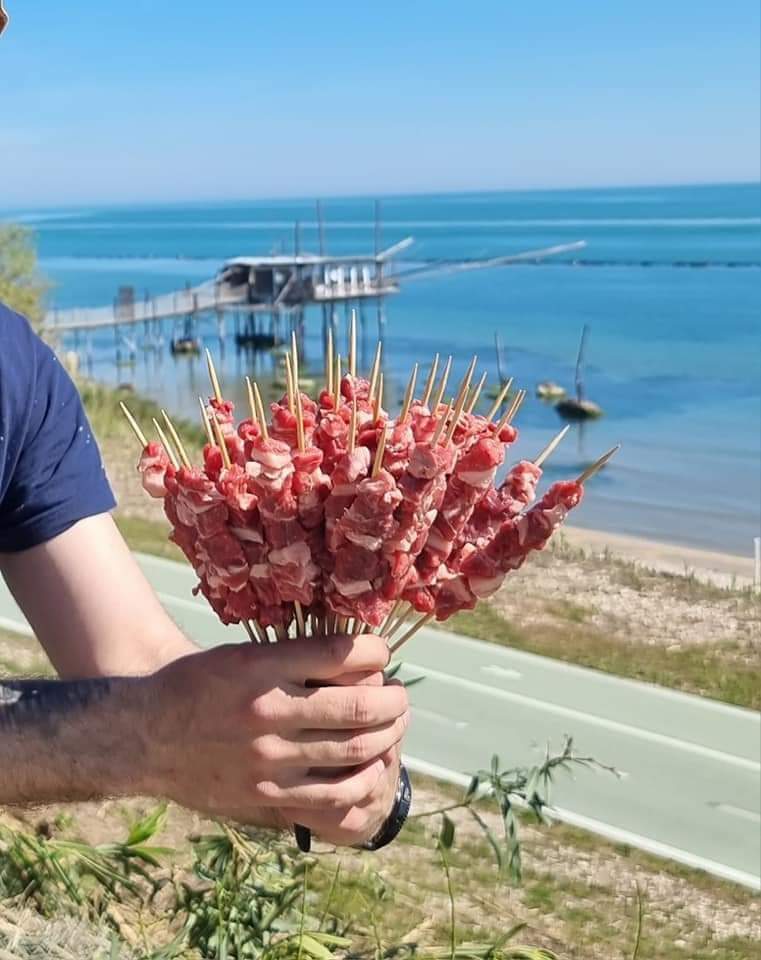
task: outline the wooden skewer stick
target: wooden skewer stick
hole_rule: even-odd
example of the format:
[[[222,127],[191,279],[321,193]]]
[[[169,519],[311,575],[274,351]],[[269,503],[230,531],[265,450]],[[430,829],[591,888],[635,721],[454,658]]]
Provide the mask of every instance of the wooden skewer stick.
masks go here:
[[[386,431],[385,426],[381,431],[379,438],[374,460],[371,476],[373,478],[377,477],[382,467],[386,443]]]
[[[445,366],[440,383],[437,389],[434,400],[431,406],[431,410],[435,411],[441,402],[445,391],[452,364],[452,356],[450,355]]]
[[[232,465],[228,450],[216,412],[212,410],[211,417],[214,430],[217,440],[217,446],[219,447],[223,463],[226,469],[230,469]]]
[[[206,354],[207,366],[210,379],[217,402],[222,402],[223,398],[218,377],[210,350],[207,347],[205,351]]]
[[[464,409],[467,414],[471,414],[476,405],[484,385],[487,378],[487,372],[485,371],[470,397]]]
[[[291,413],[295,414],[294,382],[291,356],[286,354],[285,358],[286,366],[286,382],[289,408]]]
[[[191,463],[186,451],[179,436],[166,411],[162,408],[161,413],[173,441],[179,453],[182,463],[187,469],[191,469]]]
[[[499,433],[503,427],[511,422],[517,414],[525,399],[527,392],[522,389],[519,390],[510,407],[505,413],[496,426],[496,432]]]
[[[408,415],[413,398],[415,389],[418,371],[418,364],[415,362],[408,384],[401,412],[400,411],[399,422],[404,422],[404,421]]]
[[[431,445],[433,446],[437,445],[452,412],[452,403],[450,402],[444,412],[440,417],[438,421],[433,435],[431,441]]]
[[[300,395],[298,395],[296,406],[297,438],[299,451],[303,453],[306,449],[303,410]]]
[[[424,405],[428,404],[436,377],[438,369],[439,357],[439,353],[436,353],[432,362],[427,379],[426,380],[424,391],[420,402]]]
[[[214,446],[215,442],[208,416],[206,406],[202,397],[198,397],[201,413],[201,417],[209,445]]]
[[[375,422],[379,419],[382,405],[384,386],[384,374],[380,372],[378,383],[377,393],[374,399],[373,417]]]
[[[392,620],[396,615],[400,607],[404,601],[400,598],[396,600],[396,601],[383,622],[379,629],[378,636],[385,637],[385,633]]]
[[[179,467],[179,462],[174,451],[169,442],[160,425],[156,419],[152,418],[153,423],[162,444],[174,469],[177,470]]]
[[[350,454],[354,453],[356,441],[357,415],[357,407],[356,396],[352,402],[352,407],[348,438],[348,451]]]
[[[393,624],[388,626],[385,631],[384,636],[390,639],[404,624],[413,611],[412,605],[408,604],[406,609],[402,610]]]
[[[144,448],[149,444],[144,434],[136,420],[123,401],[120,401],[120,407],[131,428],[135,434],[142,448]]]
[[[297,340],[295,331],[292,331],[291,338],[291,353],[292,371],[294,388],[298,393],[299,375],[299,361]]]
[[[335,361],[334,382],[334,407],[335,411],[338,411],[341,394],[341,381],[342,359],[341,354],[337,352]]]
[[[446,436],[445,443],[450,443],[452,439],[464,407],[465,402],[469,391],[471,379],[478,359],[474,356],[461,384],[458,394],[454,411]]]
[[[351,309],[350,328],[349,357],[349,372],[352,377],[356,377],[356,359],[357,347],[356,324],[356,309]]]
[[[369,402],[373,402],[374,397],[380,371],[380,367],[382,351],[382,345],[381,341],[378,341],[376,348],[374,360],[371,372],[368,397]]]
[[[570,424],[568,424],[559,432],[533,461],[535,466],[540,467],[554,451],[566,435],[570,428]]]
[[[257,423],[258,421],[258,415],[255,396],[250,378],[247,375],[245,378],[248,398],[252,422]]]
[[[297,599],[294,603],[294,607],[298,631],[300,637],[306,636],[306,630],[302,605]]]
[[[424,626],[434,617],[434,613],[430,613],[425,615],[415,624],[398,640],[390,647],[391,654],[396,653],[402,645],[406,643],[409,640]]]
[[[253,389],[256,407],[258,411],[258,420],[262,436],[266,442],[269,438],[269,437],[264,408],[258,385],[255,381],[253,384]]]
[[[326,361],[325,365],[326,369],[326,388],[328,393],[332,396],[333,392],[334,352],[332,325],[329,325],[327,333],[327,344]]]
[[[603,468],[610,459],[617,453],[622,444],[617,444],[591,465],[585,469],[581,475],[577,478],[576,483],[583,484]]]
[[[496,399],[487,416],[487,420],[491,421],[497,412],[501,407],[514,381],[514,377],[510,377],[503,386]]]

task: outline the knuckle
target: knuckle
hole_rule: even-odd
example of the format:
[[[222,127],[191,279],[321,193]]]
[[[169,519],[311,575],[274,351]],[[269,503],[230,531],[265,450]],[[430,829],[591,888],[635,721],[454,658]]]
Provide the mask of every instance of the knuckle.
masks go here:
[[[255,779],[254,784],[254,790],[255,798],[265,803],[272,802],[278,800],[280,796],[280,791],[276,784],[270,780],[265,780]]]
[[[250,712],[255,722],[266,728],[275,725],[283,716],[285,712],[285,705],[281,696],[274,690],[268,690],[268,691],[254,698],[250,704]]]
[[[355,725],[359,727],[364,727],[369,725],[373,718],[373,714],[369,698],[365,690],[359,690],[353,695],[349,701],[348,710],[348,719]]]
[[[348,739],[345,745],[345,761],[350,764],[354,765],[362,762],[369,756],[369,746],[368,739],[364,734],[355,735]]]
[[[276,738],[268,736],[255,738],[251,744],[251,754],[254,761],[266,764],[276,762],[280,757],[281,753]]]

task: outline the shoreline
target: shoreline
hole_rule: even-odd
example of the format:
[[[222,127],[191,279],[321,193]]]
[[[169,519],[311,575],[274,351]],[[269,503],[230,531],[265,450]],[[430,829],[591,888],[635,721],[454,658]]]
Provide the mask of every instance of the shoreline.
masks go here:
[[[693,575],[699,580],[725,588],[739,588],[752,586],[754,581],[754,557],[687,546],[671,541],[660,541],[634,535],[571,525],[562,527],[563,535],[570,546],[599,554],[608,549],[617,557],[663,573],[681,576]]]

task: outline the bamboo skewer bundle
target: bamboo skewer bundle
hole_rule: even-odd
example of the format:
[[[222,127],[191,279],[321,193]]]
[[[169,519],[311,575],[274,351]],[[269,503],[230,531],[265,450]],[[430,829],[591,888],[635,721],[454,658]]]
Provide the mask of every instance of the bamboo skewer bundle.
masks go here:
[[[414,411],[429,409],[436,418],[430,442],[433,447],[452,444],[461,423],[466,429],[485,387],[486,372],[473,384],[478,358],[472,358],[455,394],[444,408],[442,402],[451,373],[452,357],[448,357],[442,368],[438,352],[430,363],[419,400],[414,399],[420,366],[414,365],[406,386],[397,423],[405,423]],[[341,354],[335,351],[332,329],[328,327],[325,364],[325,388],[336,412],[348,410],[347,450],[353,454],[359,441],[360,414],[355,387],[342,396],[343,367]],[[369,479],[377,479],[382,471],[390,427],[381,419],[384,390],[381,343],[377,343],[367,382],[367,404],[378,433],[369,473]],[[362,619],[337,614],[330,610],[304,610],[298,601],[293,601],[292,623],[299,635],[326,635],[340,630],[359,635],[369,628]],[[206,349],[206,362],[216,407],[207,406],[199,397],[202,421],[209,448],[218,448],[225,471],[232,468],[230,452],[217,411],[225,401],[211,352]],[[376,632],[386,639],[394,653],[434,618],[434,613],[427,613],[410,623],[413,605],[400,597],[392,605]],[[295,333],[291,337],[290,351],[285,355],[287,404],[296,421],[296,445],[301,454],[307,451],[303,398],[300,388],[298,347]],[[188,451],[166,411],[161,410],[163,425],[154,418],[153,423],[161,445],[173,469],[193,470]],[[527,392],[519,389],[495,424],[495,419],[514,383],[511,377],[504,384],[485,417],[472,422],[490,422],[496,436],[517,417]],[[258,426],[263,442],[270,441],[267,419],[258,384],[246,376],[246,390],[252,423]],[[352,312],[348,335],[347,375],[357,382],[357,343],[356,314]],[[585,469],[575,481],[582,486],[602,469],[618,450],[617,445]],[[268,629],[244,618],[242,622],[252,642],[270,642]],[[568,425],[550,441],[533,462],[537,468],[546,462],[568,431]],[[127,406],[121,402],[121,408],[142,449],[148,448],[147,438]],[[273,632],[281,641],[286,635],[284,626],[273,626]],[[345,396],[354,398],[344,403]]]

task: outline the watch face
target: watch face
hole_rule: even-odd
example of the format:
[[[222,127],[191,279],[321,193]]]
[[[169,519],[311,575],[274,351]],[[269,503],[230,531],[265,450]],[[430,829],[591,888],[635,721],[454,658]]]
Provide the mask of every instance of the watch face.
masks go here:
[[[8,22],[8,17],[3,7],[3,0],[0,0],[0,33],[1,35]]]

